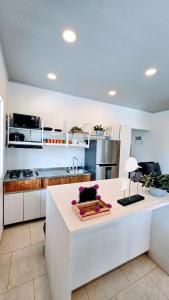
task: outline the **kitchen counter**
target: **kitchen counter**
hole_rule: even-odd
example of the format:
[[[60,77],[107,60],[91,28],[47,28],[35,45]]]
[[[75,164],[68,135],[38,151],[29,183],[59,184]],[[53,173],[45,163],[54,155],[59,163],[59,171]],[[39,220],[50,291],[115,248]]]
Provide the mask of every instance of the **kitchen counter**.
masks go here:
[[[163,209],[168,212],[164,219],[168,222],[169,215],[169,194],[162,198],[154,197],[149,194],[148,190],[139,186],[139,193],[145,197],[145,200],[124,207],[117,203],[118,199],[123,198],[123,193],[120,189],[124,179],[114,179],[72,184],[48,187],[46,218],[46,259],[52,296],[52,299],[71,300],[71,292],[81,286],[143,253],[150,251],[150,256],[153,250],[152,223],[154,213]],[[78,219],[71,206],[71,200],[78,200],[78,189],[81,185],[87,187],[95,184],[99,184],[99,193],[104,201],[112,204],[112,208],[111,213],[103,216],[85,221]],[[135,194],[136,190],[137,184],[132,183],[131,188],[131,194]],[[156,247],[156,257],[159,257],[160,251],[160,246]],[[159,226],[156,219],[155,229]],[[166,247],[165,239],[167,239],[167,235],[164,239],[164,247]],[[164,236],[159,234],[161,238]]]
[[[97,183],[95,182],[97,181],[81,183],[83,184],[76,183],[72,185],[60,186],[51,186],[47,188],[64,221],[66,225],[68,230],[72,233],[90,228],[102,226],[103,223],[107,224],[126,217],[130,215],[139,213],[154,209],[158,207],[162,207],[169,204],[169,193],[164,197],[153,197],[149,192],[147,188],[142,188],[140,183],[140,192],[145,198],[144,200],[125,207],[125,208],[117,202],[117,199],[123,198],[123,194],[120,189],[124,179],[116,178],[118,179],[100,180],[96,182],[99,184],[99,193],[102,197],[103,201],[112,204],[112,210],[110,214],[98,218],[94,218],[83,222],[77,218],[69,202],[74,199],[78,201],[79,190],[78,189],[79,186],[90,186]],[[136,189],[137,184],[131,183],[133,195],[137,192]]]
[[[21,174],[22,175],[18,178],[11,179],[9,175],[9,171],[8,170],[4,178],[4,182],[19,181],[23,181],[35,179],[40,179],[53,178],[62,177],[75,176],[79,175],[78,176],[90,174],[92,173],[82,168],[78,168],[78,170],[82,170],[83,172],[74,173],[70,173],[68,172],[68,168],[41,168],[39,169],[32,169],[33,171],[33,176],[31,177],[25,177]]]

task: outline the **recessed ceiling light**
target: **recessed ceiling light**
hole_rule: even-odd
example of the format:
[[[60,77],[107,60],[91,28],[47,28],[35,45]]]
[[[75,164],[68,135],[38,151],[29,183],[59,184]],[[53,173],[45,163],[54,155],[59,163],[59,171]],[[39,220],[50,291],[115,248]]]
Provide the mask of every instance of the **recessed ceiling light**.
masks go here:
[[[56,74],[52,73],[48,73],[47,75],[48,79],[53,80],[55,80],[57,78]]]
[[[145,75],[149,77],[153,76],[157,73],[157,69],[155,68],[150,68],[145,71]]]
[[[117,94],[115,90],[110,90],[108,93],[109,96],[115,96]]]
[[[77,37],[76,38],[76,34],[73,30],[67,29],[68,30],[64,30],[62,36],[65,41],[69,43],[75,42]]]

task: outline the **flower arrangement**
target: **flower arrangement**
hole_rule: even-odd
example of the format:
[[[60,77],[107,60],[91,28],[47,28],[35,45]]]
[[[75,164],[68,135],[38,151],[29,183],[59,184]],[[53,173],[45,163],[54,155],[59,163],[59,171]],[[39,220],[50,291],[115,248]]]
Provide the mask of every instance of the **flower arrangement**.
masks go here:
[[[105,131],[105,130],[102,125],[95,125],[94,127],[94,131]]]
[[[75,126],[70,129],[70,133],[74,134],[75,133],[83,133],[83,132],[82,128],[78,127],[79,126]]]
[[[164,190],[169,191],[169,174],[160,175],[156,175],[150,174],[148,175],[144,175],[142,179],[142,186],[148,188],[152,187]]]

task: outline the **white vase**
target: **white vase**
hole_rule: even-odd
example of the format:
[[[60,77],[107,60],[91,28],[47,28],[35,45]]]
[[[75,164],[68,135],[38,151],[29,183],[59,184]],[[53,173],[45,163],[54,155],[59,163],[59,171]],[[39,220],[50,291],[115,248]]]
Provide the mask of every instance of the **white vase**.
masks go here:
[[[167,191],[159,188],[151,187],[150,188],[150,192],[152,196],[158,197],[162,197],[166,195],[167,193]]]
[[[96,135],[101,136],[105,135],[104,134],[104,130],[96,130]]]

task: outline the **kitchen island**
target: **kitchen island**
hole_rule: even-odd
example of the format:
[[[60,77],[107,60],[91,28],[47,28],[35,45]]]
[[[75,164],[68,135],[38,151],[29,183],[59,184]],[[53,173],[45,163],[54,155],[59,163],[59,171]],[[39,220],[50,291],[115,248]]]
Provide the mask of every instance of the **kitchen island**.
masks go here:
[[[82,184],[79,183],[48,187],[46,239],[46,259],[52,295],[52,300],[70,300],[72,291],[77,288],[130,260],[139,255],[150,250],[151,256],[151,246],[152,242],[151,233],[153,211],[164,207],[169,208],[169,197],[168,193],[164,198],[153,198],[146,189],[139,187],[139,193],[145,197],[145,200],[136,203],[128,206],[124,207],[117,203],[118,199],[123,198],[123,192],[121,192],[121,186],[124,179],[111,179],[106,180],[82,183],[85,188],[97,184],[99,185],[99,193],[104,201],[112,204],[112,209],[110,214],[89,220],[85,221],[81,221],[75,214],[71,206],[71,200],[78,200],[79,188]],[[132,183],[132,194],[136,194],[136,184]]]

